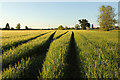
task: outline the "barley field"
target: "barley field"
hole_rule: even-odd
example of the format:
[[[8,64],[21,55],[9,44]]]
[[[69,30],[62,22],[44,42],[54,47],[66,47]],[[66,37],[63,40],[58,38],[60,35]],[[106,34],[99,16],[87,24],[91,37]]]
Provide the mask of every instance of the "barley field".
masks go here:
[[[118,39],[120,38],[118,35],[120,31],[104,31],[84,30],[26,30],[15,30],[11,31],[3,30],[2,33],[2,39],[1,37],[2,43],[2,53],[0,57],[0,62],[2,65],[2,72],[1,70],[2,76],[2,80],[10,79],[15,80],[23,80],[26,78],[30,78],[34,80],[49,79],[63,79],[65,80],[69,78],[76,78],[80,79],[83,78],[87,79],[96,78],[112,78],[119,79],[120,77],[120,62],[119,41]]]

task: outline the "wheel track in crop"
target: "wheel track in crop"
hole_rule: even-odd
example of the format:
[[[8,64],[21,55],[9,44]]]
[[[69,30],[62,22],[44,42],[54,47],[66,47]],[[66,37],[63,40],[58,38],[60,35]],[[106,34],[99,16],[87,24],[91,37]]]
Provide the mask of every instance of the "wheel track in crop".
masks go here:
[[[109,53],[110,52],[106,51],[104,47],[106,46],[103,47],[96,45],[94,41],[90,41],[88,38],[81,34],[80,34],[84,39],[94,47],[96,48],[94,49],[102,49],[100,50],[104,53]],[[106,42],[106,41],[105,40],[105,42]],[[105,55],[106,54],[104,54],[104,55]]]
[[[2,37],[2,39],[6,39],[13,38],[14,37],[14,38],[18,37],[29,36],[31,34],[27,34],[25,35],[21,35],[17,36],[6,37]]]
[[[43,47],[44,47],[40,52],[39,50],[39,46],[38,49],[35,50],[37,50],[34,55],[30,56],[28,56],[28,58],[30,57],[31,57],[31,59],[29,63],[30,64],[24,72],[21,72],[21,74],[17,74],[21,77],[18,79],[13,78],[12,80],[23,80],[28,79],[33,80],[37,80],[37,75],[39,74],[38,69],[40,69],[42,66],[43,61],[46,55],[46,53],[49,47],[51,42],[53,41],[53,37],[56,32],[55,30],[55,32],[51,34],[51,35],[47,41],[44,45]],[[28,59],[27,58],[25,59],[24,60]],[[20,63],[21,65],[21,62]]]
[[[81,34],[80,33],[81,37],[83,37],[87,42],[88,40],[88,44],[89,43],[95,47],[95,48],[99,49],[100,48],[104,53],[108,53],[105,49],[101,47],[96,45],[95,43],[91,41],[83,35]]]
[[[108,53],[110,52],[106,51],[104,47],[106,46],[103,47],[96,45],[94,41],[90,41],[88,38],[81,34],[80,33],[81,37],[82,37],[89,43],[92,45],[94,45],[92,46],[96,48],[94,49],[102,49],[100,50],[104,53]],[[104,41],[105,41],[106,44],[108,42],[104,40],[103,40]]]
[[[53,41],[54,39],[53,38],[56,32],[54,32],[51,37],[50,37],[48,41],[49,41],[49,44],[46,43],[47,47],[43,50],[40,52],[38,50],[38,52],[36,56],[34,56],[34,59],[31,63],[31,65],[28,69],[25,74],[26,75],[22,77],[23,79],[27,78],[37,80],[37,76],[39,75],[39,70],[41,72],[43,66],[42,65],[46,56],[47,51],[48,52],[50,45]],[[64,34],[59,37],[59,38],[64,35]],[[41,53],[43,54],[38,54]],[[65,34],[66,34],[66,33],[65,32]],[[58,38],[57,37],[57,39],[58,39]],[[41,56],[42,56],[42,57],[41,58]],[[38,62],[40,63],[37,63]],[[34,69],[33,70],[33,68],[34,68]]]
[[[19,46],[20,45],[24,44],[30,41],[42,36],[50,32],[46,32],[46,33],[41,34],[32,38],[26,40],[15,42],[11,45],[8,46],[8,45],[2,47],[2,54],[7,50],[9,50],[11,48],[15,47],[15,48]]]
[[[66,32],[60,35],[55,39],[57,39],[69,32],[69,31]]]
[[[29,54],[30,52],[27,52],[25,53],[29,55],[27,55],[23,56],[25,55],[19,56],[15,61],[9,62],[8,60],[8,63],[4,64],[3,62],[2,65],[3,70],[4,68],[8,68],[10,66],[8,65],[14,66],[15,64],[16,63],[22,59],[22,58],[26,60],[26,58],[36,56],[41,54],[37,52],[39,52],[39,47],[40,48],[42,48],[44,49],[40,49],[41,53],[42,52],[45,50],[42,50],[47,48],[47,44],[52,40],[50,40],[53,35],[55,32],[53,33],[51,33],[51,35],[45,43],[41,46],[39,45],[37,46],[33,49],[32,50],[31,48],[31,53],[35,53],[36,54]],[[25,45],[27,44],[22,44]],[[20,47],[22,46],[21,44]],[[43,37],[44,37],[44,36],[43,35]],[[18,45],[18,47],[19,47],[19,46]],[[24,53],[24,52],[23,51],[23,53]],[[4,54],[3,53],[3,55],[4,55]],[[21,62],[20,61],[20,63],[21,63]]]
[[[75,43],[74,34],[72,31],[71,41],[70,45],[69,52],[66,59],[67,66],[65,70],[65,73],[63,78],[66,78],[64,79],[68,78],[72,79],[70,78],[77,79],[83,78],[84,74],[80,72],[84,72],[82,65],[79,67],[79,61],[78,63],[79,59],[79,56],[78,58],[79,52],[77,50],[76,41]],[[81,61],[80,60],[80,62],[81,62]]]
[[[97,49],[101,49],[101,50],[103,53],[110,53],[103,48],[105,47],[101,47],[95,44],[94,41],[90,41],[88,38],[81,34],[80,35],[87,41]],[[119,63],[120,58],[115,58],[117,59],[112,58],[113,61],[118,63],[118,67],[120,68],[120,61]],[[106,59],[111,60],[111,58],[109,59],[105,57]],[[119,55],[119,50],[118,53]],[[103,41],[104,41],[104,40],[103,39]],[[105,42],[106,42],[106,41],[105,40]],[[105,55],[106,54],[104,54],[104,55]],[[118,69],[118,71],[119,71],[119,70]],[[120,76],[120,73],[119,74]]]

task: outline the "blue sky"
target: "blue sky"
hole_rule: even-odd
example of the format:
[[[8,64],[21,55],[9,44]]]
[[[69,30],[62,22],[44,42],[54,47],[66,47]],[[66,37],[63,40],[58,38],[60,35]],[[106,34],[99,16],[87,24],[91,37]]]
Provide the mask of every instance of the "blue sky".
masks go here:
[[[109,5],[116,9],[115,10],[116,14],[118,11],[118,3],[116,2],[2,2],[4,3],[0,3],[1,7],[1,16],[0,21],[2,21],[2,23],[0,23],[0,27],[5,27],[6,23],[9,23],[11,27],[16,27],[17,24],[20,23],[22,28],[24,28],[24,26],[27,26],[33,28],[54,28],[59,26],[60,25],[71,27],[74,27],[76,23],[77,24],[79,19],[86,19],[92,24],[96,27],[99,26],[98,21],[97,23],[97,19],[99,12],[99,7],[103,5]]]

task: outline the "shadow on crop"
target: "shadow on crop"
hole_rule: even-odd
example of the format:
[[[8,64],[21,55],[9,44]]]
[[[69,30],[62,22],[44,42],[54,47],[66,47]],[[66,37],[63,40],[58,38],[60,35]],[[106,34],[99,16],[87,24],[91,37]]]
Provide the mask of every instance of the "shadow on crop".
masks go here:
[[[53,37],[56,32],[54,32],[47,41],[42,47],[41,51],[39,51],[39,47],[37,52],[34,57],[34,58],[31,62],[31,64],[28,69],[29,70],[25,71],[25,73],[23,74],[26,74],[22,77],[23,79],[27,78],[35,80],[37,80],[37,76],[39,75],[39,69],[41,72],[43,62],[45,58],[47,52],[49,48],[52,41],[53,41]],[[32,57],[33,57],[33,56],[32,55]]]
[[[66,63],[67,63],[66,67],[64,71],[65,73],[63,77],[64,80],[65,78],[65,80],[70,78],[71,80],[71,78],[76,79],[86,78],[85,77],[85,75],[84,70],[82,64],[79,63],[81,63],[80,58],[84,58],[81,56],[82,57],[79,56],[80,50],[78,51],[74,37],[74,33],[72,31],[71,41],[70,45],[69,52],[66,58]]]

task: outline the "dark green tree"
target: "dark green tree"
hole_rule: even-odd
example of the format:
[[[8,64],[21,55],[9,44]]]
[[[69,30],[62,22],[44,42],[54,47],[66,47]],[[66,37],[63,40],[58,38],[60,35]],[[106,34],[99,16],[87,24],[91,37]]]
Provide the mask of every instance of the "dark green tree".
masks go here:
[[[86,29],[86,27],[90,27],[90,23],[88,23],[88,20],[84,19],[80,19],[82,20],[78,20],[80,25],[82,29]]]
[[[113,8],[111,7],[113,6],[106,6],[102,5],[99,10],[100,13],[98,17],[98,20],[100,27],[101,28],[105,30],[108,30],[116,24],[117,22],[115,18],[116,14],[114,13],[115,9]]]
[[[11,26],[11,30],[14,30],[13,26],[12,28]]]
[[[75,29],[78,29],[80,27],[77,23],[75,26]]]
[[[25,28],[27,31],[29,29],[26,25]]]
[[[70,30],[74,30],[76,28],[72,27],[71,26]]]
[[[5,27],[5,29],[10,29],[9,23],[7,23]]]
[[[58,28],[59,30],[63,30],[64,28],[61,24]]]
[[[69,27],[65,26],[65,30],[69,29],[67,28]]]
[[[16,27],[16,29],[20,29],[20,25],[21,26],[19,22]]]

